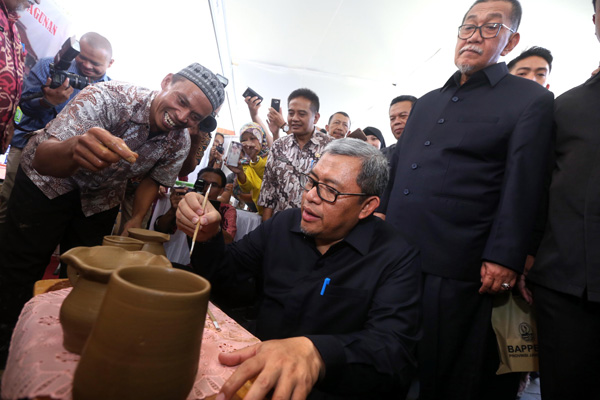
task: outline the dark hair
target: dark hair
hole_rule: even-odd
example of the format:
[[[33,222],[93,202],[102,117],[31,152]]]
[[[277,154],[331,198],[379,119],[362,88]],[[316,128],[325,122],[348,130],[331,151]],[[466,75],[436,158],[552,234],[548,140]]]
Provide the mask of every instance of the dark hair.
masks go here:
[[[338,111],[331,115],[328,121],[328,125],[329,123],[330,125],[331,121],[336,114],[339,114],[344,116],[348,118],[350,122],[350,118],[349,116],[346,112],[340,111]]]
[[[200,177],[205,173],[214,173],[218,175],[220,177],[221,181],[221,187],[225,187],[227,183],[227,179],[223,171],[219,168],[205,167],[199,171],[197,176]]]
[[[393,99],[390,104],[390,107],[395,104],[401,102],[407,101],[411,102],[412,105],[414,105],[417,100],[418,99],[414,96],[410,95],[402,95]]]
[[[480,3],[483,3],[491,1],[504,1],[510,3],[512,6],[512,11],[510,16],[511,24],[511,28],[516,32],[520,24],[521,19],[522,15],[522,8],[520,2],[517,0],[476,0],[473,4],[469,9],[463,18],[463,24],[470,10],[476,5]]]
[[[537,56],[542,58],[548,63],[549,67],[549,71],[551,71],[552,67],[553,56],[549,50],[542,47],[534,46],[524,51],[517,57],[508,63],[507,67],[508,67],[509,71],[512,71],[518,62],[525,59],[533,56]]]
[[[309,89],[305,88],[301,88],[293,91],[288,97],[288,107],[290,102],[294,99],[299,97],[303,97],[310,101],[311,105],[310,106],[311,111],[315,114],[319,112],[320,104],[319,99],[315,92]]]

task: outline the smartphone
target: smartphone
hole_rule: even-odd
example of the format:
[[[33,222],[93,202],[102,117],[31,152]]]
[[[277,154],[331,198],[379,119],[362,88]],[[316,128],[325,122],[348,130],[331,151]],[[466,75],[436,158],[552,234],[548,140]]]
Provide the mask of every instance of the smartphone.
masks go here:
[[[244,91],[245,92],[241,95],[245,98],[248,97],[258,97],[260,101],[259,100],[259,105],[261,101],[262,103],[263,97],[261,96],[255,91],[249,87]]]
[[[367,141],[367,138],[362,129],[358,128],[352,132],[347,134],[346,137],[349,138],[354,138],[359,139],[365,141]]]
[[[242,151],[243,147],[241,143],[232,141],[229,145],[226,158],[225,164],[229,166],[233,166],[236,167],[238,166]]]
[[[278,113],[280,110],[280,99],[272,99],[271,102],[271,107],[275,109]]]

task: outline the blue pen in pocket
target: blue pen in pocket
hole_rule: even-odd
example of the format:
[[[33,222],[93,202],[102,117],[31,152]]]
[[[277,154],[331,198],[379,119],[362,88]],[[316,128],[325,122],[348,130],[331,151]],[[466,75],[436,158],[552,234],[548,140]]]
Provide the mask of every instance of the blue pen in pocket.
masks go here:
[[[325,278],[324,281],[320,294],[322,296],[323,296],[327,286],[330,282],[330,278]]]

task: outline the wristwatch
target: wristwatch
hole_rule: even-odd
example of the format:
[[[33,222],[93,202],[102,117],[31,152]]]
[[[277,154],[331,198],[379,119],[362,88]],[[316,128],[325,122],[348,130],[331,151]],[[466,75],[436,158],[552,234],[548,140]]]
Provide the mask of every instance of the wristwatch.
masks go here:
[[[283,132],[288,133],[289,131],[289,125],[286,123],[284,123],[280,129],[284,130],[283,131]]]

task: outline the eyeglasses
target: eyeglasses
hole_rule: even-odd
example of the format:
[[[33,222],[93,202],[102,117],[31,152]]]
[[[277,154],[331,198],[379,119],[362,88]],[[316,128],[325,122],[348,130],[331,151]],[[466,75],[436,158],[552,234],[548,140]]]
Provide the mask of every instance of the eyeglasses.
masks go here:
[[[478,29],[480,32],[480,34],[483,39],[491,39],[497,37],[502,27],[507,28],[510,32],[515,33],[515,31],[507,26],[501,23],[487,23],[480,26],[478,26],[471,24],[466,24],[459,26],[458,31],[458,37],[463,40],[471,38],[475,33]]]
[[[317,181],[308,175],[301,173],[300,176],[300,184],[302,188],[306,191],[310,191],[314,187],[316,187],[317,195],[324,201],[331,204],[335,203],[337,201],[337,197],[341,195],[346,196],[369,196],[365,193],[342,193],[338,191],[332,187],[326,184]]]

